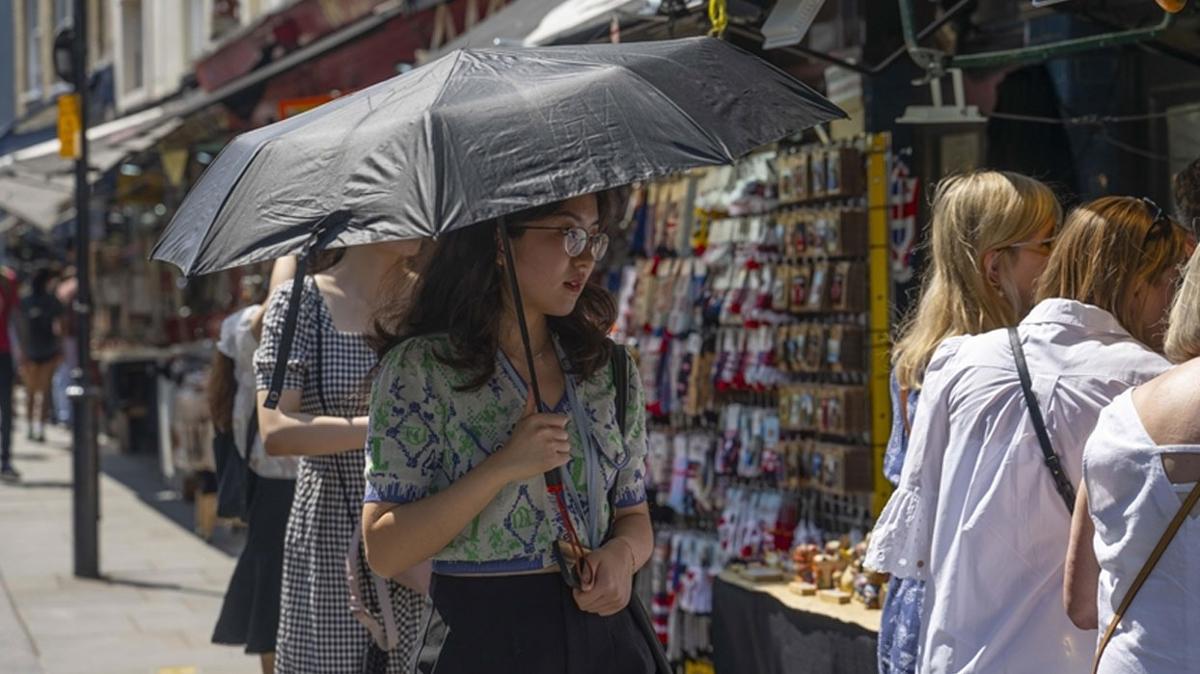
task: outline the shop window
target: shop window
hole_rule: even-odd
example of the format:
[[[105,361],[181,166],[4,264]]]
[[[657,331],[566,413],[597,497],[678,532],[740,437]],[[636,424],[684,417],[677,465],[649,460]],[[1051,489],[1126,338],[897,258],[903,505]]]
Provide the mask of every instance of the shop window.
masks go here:
[[[241,3],[237,0],[213,0],[212,6],[211,37],[214,42],[220,39],[241,26],[240,9]]]
[[[188,0],[185,19],[184,33],[188,42],[187,47],[187,60],[195,61],[204,53],[208,46],[207,19],[206,21],[207,0]]]
[[[122,80],[122,93],[129,93],[142,89],[144,82],[144,60],[143,9],[141,0],[125,0],[120,6],[122,64],[121,68]]]
[[[54,0],[54,25],[56,30],[71,22],[73,18],[73,0]]]
[[[22,98],[27,102],[41,99],[42,71],[43,66],[42,55],[42,41],[39,0],[24,0],[25,71],[25,84]]]

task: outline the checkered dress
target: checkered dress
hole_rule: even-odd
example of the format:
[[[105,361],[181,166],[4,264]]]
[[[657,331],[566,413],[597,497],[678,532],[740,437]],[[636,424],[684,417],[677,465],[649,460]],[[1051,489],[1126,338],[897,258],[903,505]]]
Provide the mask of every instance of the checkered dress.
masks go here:
[[[352,534],[359,526],[364,488],[364,452],[358,448],[343,453],[302,458],[285,539],[281,604],[275,671],[287,674],[361,672],[370,637],[350,611],[345,562]],[[361,334],[339,332],[312,277],[305,280],[296,331],[283,388],[302,391],[302,413],[350,418],[367,415],[368,391],[366,380],[377,360]],[[424,601],[419,595],[395,583],[388,583],[400,636],[400,647],[389,655],[388,673],[407,674],[411,667],[409,659],[418,636]],[[269,387],[292,284],[279,286],[268,302],[261,344],[255,356],[256,383],[259,391]],[[368,606],[378,611],[379,602],[371,582],[361,589]],[[364,562],[360,578],[371,578]]]

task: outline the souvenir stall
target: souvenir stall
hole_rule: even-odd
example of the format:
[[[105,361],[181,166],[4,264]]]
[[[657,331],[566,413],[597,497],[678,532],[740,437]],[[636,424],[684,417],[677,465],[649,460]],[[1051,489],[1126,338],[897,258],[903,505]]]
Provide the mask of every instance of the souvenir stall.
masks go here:
[[[641,190],[626,263],[619,271],[617,336],[637,355],[650,425],[649,479],[658,546],[645,588],[658,630],[671,658],[689,672],[784,672],[783,663],[818,652],[826,659],[805,672],[872,672],[884,579],[860,569],[874,515],[887,498],[878,469],[890,426],[887,347],[891,324],[888,213],[890,137],[881,133],[822,144],[786,144],[751,155],[735,166],[712,169],[650,184]]]
[[[258,270],[236,270],[197,279],[184,279],[170,266],[149,261],[149,253],[187,187],[198,177],[217,150],[215,143],[187,145],[217,132],[191,123],[173,137],[177,149],[161,147],[130,158],[118,168],[111,196],[106,202],[94,249],[95,307],[93,330],[96,343],[95,352],[106,404],[103,432],[126,452],[157,456],[162,474],[186,494],[192,493],[195,472],[212,470],[211,431],[203,389],[220,321],[238,303],[241,276]]]

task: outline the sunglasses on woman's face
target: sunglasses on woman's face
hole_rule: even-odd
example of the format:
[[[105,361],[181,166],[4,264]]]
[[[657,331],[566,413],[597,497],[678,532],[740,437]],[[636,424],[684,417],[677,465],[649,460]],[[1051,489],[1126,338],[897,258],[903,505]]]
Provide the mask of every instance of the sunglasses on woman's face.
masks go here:
[[[518,229],[557,231],[564,235],[564,251],[572,258],[582,255],[589,246],[594,259],[599,260],[603,258],[607,251],[609,244],[609,238],[607,234],[600,232],[591,235],[584,227],[571,227],[567,228],[554,226],[522,226]]]
[[[1051,254],[1056,237],[1051,237],[1043,239],[1032,241],[1021,242],[1009,245],[1008,248],[1013,249],[1022,249],[1046,256]]]

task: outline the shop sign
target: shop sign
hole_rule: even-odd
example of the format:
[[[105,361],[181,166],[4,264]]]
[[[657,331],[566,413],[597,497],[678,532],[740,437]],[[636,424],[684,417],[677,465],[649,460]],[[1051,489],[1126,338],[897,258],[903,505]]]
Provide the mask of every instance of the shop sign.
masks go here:
[[[75,94],[63,94],[58,97],[58,136],[60,143],[60,156],[67,159],[78,159],[80,150],[80,138],[81,124],[79,95]]]
[[[296,98],[281,99],[278,104],[278,119],[282,120],[295,116],[333,100],[333,95],[326,94],[320,95]]]

